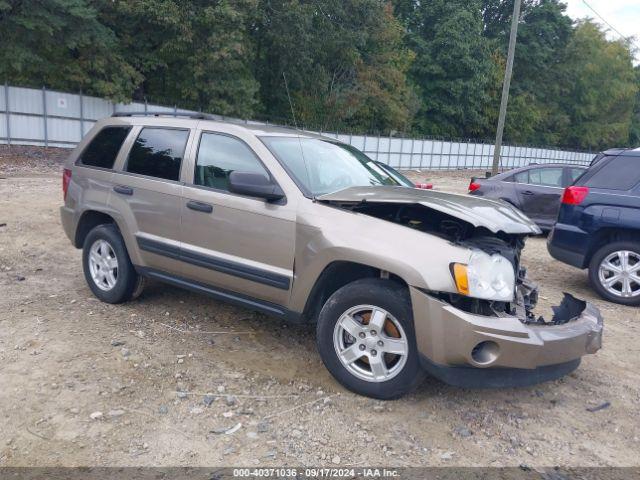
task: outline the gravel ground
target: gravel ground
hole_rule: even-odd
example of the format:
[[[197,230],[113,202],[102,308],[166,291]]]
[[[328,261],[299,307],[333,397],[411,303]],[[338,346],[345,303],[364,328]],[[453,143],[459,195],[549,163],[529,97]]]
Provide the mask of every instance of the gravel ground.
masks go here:
[[[67,152],[51,149],[0,147],[0,466],[69,466],[92,465],[144,466],[287,465],[419,466],[428,465],[501,466],[640,466],[640,359],[638,343],[639,309],[612,305],[597,298],[588,286],[586,273],[551,260],[542,237],[529,240],[523,256],[531,277],[542,285],[540,312],[548,314],[566,290],[596,303],[605,315],[605,347],[599,354],[587,357],[577,371],[560,380],[529,388],[494,390],[463,390],[428,379],[412,394],[393,402],[375,401],[346,392],[326,372],[314,347],[314,328],[289,326],[269,318],[165,285],[151,283],[137,301],[117,306],[100,303],[91,294],[81,273],[80,252],[72,247],[60,227],[58,208],[61,202],[61,160]],[[433,182],[437,189],[465,192],[471,172],[409,172],[412,179]]]

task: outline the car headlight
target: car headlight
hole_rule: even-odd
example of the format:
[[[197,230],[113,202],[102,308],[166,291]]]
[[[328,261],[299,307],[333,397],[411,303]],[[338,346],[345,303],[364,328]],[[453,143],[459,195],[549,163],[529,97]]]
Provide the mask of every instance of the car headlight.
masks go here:
[[[515,287],[515,275],[514,268],[510,261],[498,254],[490,255],[482,251],[473,249],[468,264],[452,263],[451,270],[459,293],[471,297],[482,299],[510,302],[513,300]]]

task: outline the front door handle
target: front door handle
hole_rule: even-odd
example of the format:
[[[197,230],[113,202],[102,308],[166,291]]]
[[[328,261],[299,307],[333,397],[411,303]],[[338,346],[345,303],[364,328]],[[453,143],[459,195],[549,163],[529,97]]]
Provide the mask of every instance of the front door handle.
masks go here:
[[[534,195],[534,192],[527,190],[521,193],[524,195]]]
[[[206,213],[211,213],[213,210],[213,206],[209,204],[202,202],[191,200],[187,202],[187,207],[190,209]]]
[[[133,195],[133,189],[130,187],[122,185],[117,185],[113,187],[113,190],[118,193],[125,195]]]

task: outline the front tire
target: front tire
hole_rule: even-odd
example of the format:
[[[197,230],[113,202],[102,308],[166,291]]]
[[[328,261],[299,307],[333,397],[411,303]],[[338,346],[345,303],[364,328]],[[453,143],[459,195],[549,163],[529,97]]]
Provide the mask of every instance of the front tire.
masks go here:
[[[640,305],[640,243],[629,241],[617,241],[601,247],[593,256],[589,265],[589,280],[596,292],[606,300],[620,304],[632,306]]]
[[[414,329],[410,297],[406,288],[393,281],[380,279],[361,279],[348,284],[339,289],[327,300],[320,313],[317,326],[317,344],[320,355],[327,369],[346,388],[361,395],[386,400],[400,397],[415,387],[424,378],[420,367]]]
[[[131,262],[121,235],[116,226],[112,224],[98,225],[90,231],[86,237],[83,246],[83,267],[85,278],[89,287],[97,298],[104,302],[113,304],[120,303],[130,300],[134,294],[138,294],[142,287],[142,283]]]

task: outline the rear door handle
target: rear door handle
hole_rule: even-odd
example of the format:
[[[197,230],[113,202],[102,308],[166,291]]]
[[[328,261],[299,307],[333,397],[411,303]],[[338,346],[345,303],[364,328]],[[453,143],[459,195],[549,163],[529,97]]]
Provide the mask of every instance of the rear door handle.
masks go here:
[[[521,193],[524,195],[534,195],[534,192],[527,190]]]
[[[125,195],[133,195],[133,189],[130,187],[121,185],[117,185],[113,187],[113,190],[118,193]]]
[[[191,200],[187,202],[187,207],[190,209],[206,213],[211,213],[213,210],[213,206],[209,204],[202,202]]]

